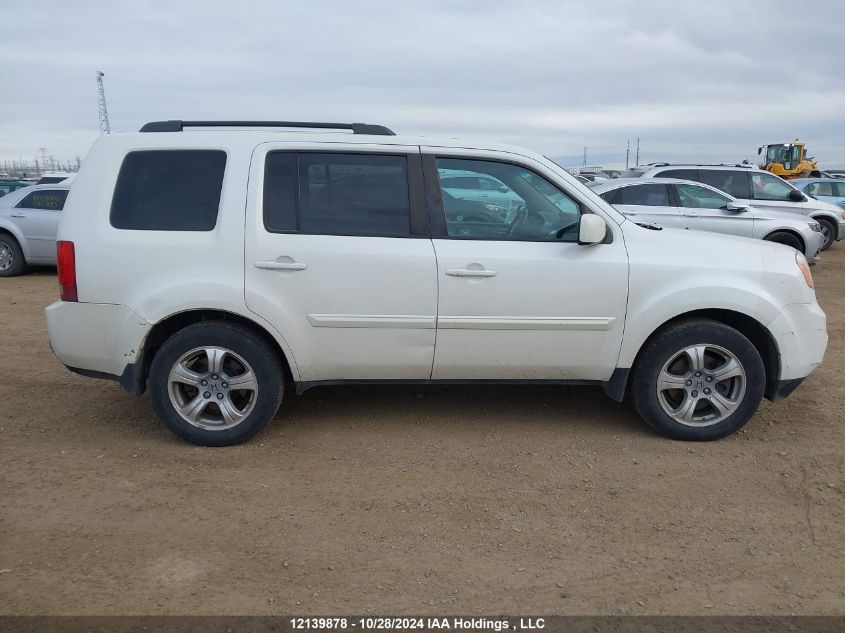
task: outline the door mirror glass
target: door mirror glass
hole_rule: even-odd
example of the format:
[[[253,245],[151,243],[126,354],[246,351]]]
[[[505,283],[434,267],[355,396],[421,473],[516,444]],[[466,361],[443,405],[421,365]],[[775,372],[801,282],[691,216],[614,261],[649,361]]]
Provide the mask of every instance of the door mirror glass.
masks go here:
[[[596,214],[585,214],[581,216],[579,228],[579,236],[578,243],[582,245],[588,245],[601,243],[605,238],[607,231],[607,226],[604,220]]]

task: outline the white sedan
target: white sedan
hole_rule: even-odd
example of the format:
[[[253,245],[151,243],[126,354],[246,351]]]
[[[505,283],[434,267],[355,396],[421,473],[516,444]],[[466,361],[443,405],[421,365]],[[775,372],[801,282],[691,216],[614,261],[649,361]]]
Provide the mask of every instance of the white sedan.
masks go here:
[[[19,189],[0,198],[0,277],[9,277],[21,274],[26,270],[28,264],[56,264],[56,236],[63,209],[71,184],[60,183],[30,186]]]
[[[668,227],[708,231],[766,240],[790,246],[803,253],[810,263],[818,261],[818,254],[824,242],[821,224],[809,218],[798,218],[795,214],[770,210],[748,205],[715,188],[693,181],[668,178],[620,178],[587,185],[596,193],[633,221],[645,224],[655,224]]]

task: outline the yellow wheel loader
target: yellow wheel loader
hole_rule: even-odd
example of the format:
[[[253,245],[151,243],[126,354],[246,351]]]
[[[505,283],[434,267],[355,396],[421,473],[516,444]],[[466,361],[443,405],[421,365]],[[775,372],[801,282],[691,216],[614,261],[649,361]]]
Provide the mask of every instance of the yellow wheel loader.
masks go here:
[[[790,179],[806,177],[818,177],[822,174],[813,159],[806,156],[805,143],[801,142],[796,139],[793,143],[780,143],[764,145],[758,148],[758,155],[762,155],[765,149],[765,160],[758,166],[784,179]]]

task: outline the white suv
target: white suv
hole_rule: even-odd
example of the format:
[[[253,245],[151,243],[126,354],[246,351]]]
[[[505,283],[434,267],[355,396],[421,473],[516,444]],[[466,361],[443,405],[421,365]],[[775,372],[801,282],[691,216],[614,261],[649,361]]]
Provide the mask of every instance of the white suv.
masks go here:
[[[637,226],[548,159],[527,150],[473,142],[398,137],[383,126],[277,122],[197,122],[168,121],[146,124],[140,133],[103,136],[93,147],[70,191],[59,232],[58,255],[62,300],[46,308],[51,346],[64,365],[81,374],[118,380],[131,393],[151,392],[153,405],[165,424],[184,439],[203,445],[230,445],[251,437],[271,419],[290,386],[298,392],[322,384],[501,382],[600,385],[615,400],[629,393],[638,412],[654,429],[673,438],[709,441],[737,430],[754,414],[762,397],[784,398],[821,362],[827,341],[825,317],[817,303],[805,257],[786,246],[726,236]],[[441,189],[440,175],[457,171],[495,179],[525,202],[514,215],[464,213],[475,201],[457,199]]]

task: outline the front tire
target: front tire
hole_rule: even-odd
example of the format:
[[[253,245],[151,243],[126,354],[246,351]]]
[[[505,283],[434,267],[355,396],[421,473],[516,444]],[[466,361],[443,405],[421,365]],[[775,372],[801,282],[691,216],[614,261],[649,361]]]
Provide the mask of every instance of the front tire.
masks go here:
[[[803,254],[804,254],[804,245],[801,239],[794,234],[787,231],[778,231],[766,236],[763,240],[785,245],[794,249]]]
[[[178,436],[194,444],[205,446],[228,446],[244,442],[260,431],[276,413],[283,397],[283,370],[278,357],[265,341],[247,328],[222,321],[209,321],[188,326],[167,339],[153,359],[148,382],[154,409],[166,426]]]
[[[639,415],[655,430],[668,437],[681,440],[706,441],[722,438],[741,428],[756,412],[764,393],[766,380],[765,369],[759,352],[747,338],[734,328],[710,319],[689,319],[672,324],[653,336],[642,350],[632,376],[632,401]]]
[[[0,277],[13,277],[24,273],[27,267],[23,252],[18,242],[13,236],[6,233],[0,233]]]
[[[822,231],[824,236],[824,242],[820,250],[825,251],[831,247],[836,239],[837,235],[837,226],[830,220],[823,218],[816,218],[822,227]]]

